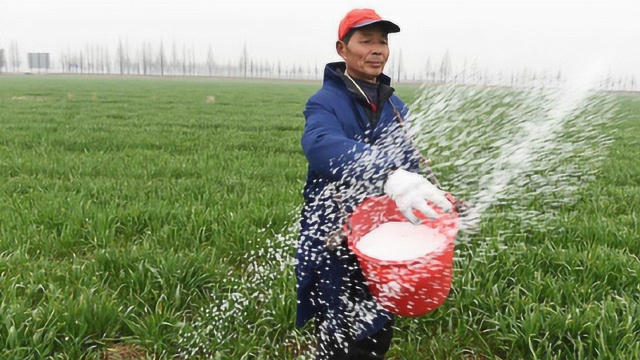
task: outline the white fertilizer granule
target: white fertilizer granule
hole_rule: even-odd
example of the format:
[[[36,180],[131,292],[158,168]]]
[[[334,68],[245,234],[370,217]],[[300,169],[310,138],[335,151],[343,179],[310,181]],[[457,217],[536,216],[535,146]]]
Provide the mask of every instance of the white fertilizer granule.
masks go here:
[[[436,230],[424,225],[414,225],[408,222],[389,222],[381,225],[375,229],[363,236],[356,246],[363,254],[381,260],[408,260],[420,257],[444,247],[446,242],[446,237]]]

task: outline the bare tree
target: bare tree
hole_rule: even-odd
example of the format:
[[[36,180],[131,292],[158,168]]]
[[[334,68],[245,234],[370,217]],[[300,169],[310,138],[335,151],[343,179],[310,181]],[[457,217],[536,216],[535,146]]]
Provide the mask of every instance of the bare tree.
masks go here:
[[[463,61],[463,67],[461,73],[461,82],[462,84],[466,84],[467,80],[468,64],[467,58],[465,57]]]
[[[429,81],[429,78],[432,70],[431,69],[431,60],[429,56],[427,59],[427,61],[425,67],[425,71],[426,81]]]
[[[6,66],[6,62],[4,49],[0,49],[0,72],[1,74],[3,70],[2,69]]]
[[[447,50],[444,55],[441,63],[440,70],[440,81],[445,84],[448,80],[449,75],[451,71],[451,62],[450,58],[449,51]]]
[[[90,44],[86,44],[85,47],[85,53],[86,69],[87,73],[93,73],[94,71],[94,61],[93,50]]]
[[[62,51],[59,56],[60,66],[61,71],[64,73],[66,69],[66,63],[67,59],[65,54]],[[0,73],[1,71],[1,65],[0,67]],[[2,51],[1,49],[0,52]]]
[[[9,55],[11,63],[12,72],[19,72],[21,65],[21,60],[20,58],[18,44],[14,41],[12,41],[9,48]]]
[[[196,65],[195,50],[193,46],[192,46],[191,50],[190,65],[190,72],[192,76],[196,75]]]
[[[108,52],[107,48],[99,45],[96,45],[97,67],[97,72],[103,74],[107,73],[107,69],[109,60],[108,56]]]
[[[151,53],[149,47],[146,41],[143,41],[141,53],[142,61],[142,72],[144,76],[148,75],[151,70],[150,66],[151,58],[150,59]]]
[[[248,59],[248,52],[246,42],[244,44],[242,53],[240,61],[240,66],[243,71],[243,74],[245,78],[247,77]]]
[[[80,73],[83,74],[84,74],[85,68],[85,59],[84,54],[81,49],[79,56],[79,63]]]
[[[105,73],[110,74],[111,74],[111,68],[112,64],[110,56],[109,48],[108,47],[104,47],[103,53],[104,63],[104,69]]]
[[[124,47],[121,39],[119,39],[118,47],[116,55],[118,60],[119,65],[119,69],[120,75],[124,75],[125,64],[126,60],[126,51]]]
[[[102,47],[97,44],[93,46],[95,46],[95,51],[96,69],[96,73],[103,73],[104,68],[105,64],[104,65],[103,51]]]
[[[208,71],[208,75],[211,76],[213,75],[213,72],[215,68],[214,54],[211,45],[209,45],[207,56],[207,62],[206,60]]]
[[[179,60],[177,46],[177,45],[174,39],[172,45],[172,50],[171,69],[171,73],[175,75],[177,72],[178,67],[179,69]]]
[[[396,72],[397,72],[396,78],[396,82],[400,82],[402,70],[403,70],[402,57],[402,49],[400,49],[399,52],[396,63],[396,68],[397,68]]]
[[[164,50],[163,41],[160,42],[159,55],[159,60],[160,72],[161,76],[164,76],[165,66],[165,59]]]
[[[182,66],[182,75],[185,76],[186,76],[187,70],[187,60],[186,49],[186,45],[183,45],[183,49]]]

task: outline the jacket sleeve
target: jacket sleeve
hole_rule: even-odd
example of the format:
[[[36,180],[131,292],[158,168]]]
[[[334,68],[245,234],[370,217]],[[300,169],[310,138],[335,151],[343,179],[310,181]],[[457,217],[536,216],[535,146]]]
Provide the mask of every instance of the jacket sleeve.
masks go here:
[[[409,171],[417,173],[421,173],[421,164],[420,160],[423,156],[412,139],[411,129],[411,124],[409,110],[405,103],[395,96],[392,96],[391,101],[400,114],[402,125],[400,126],[402,135],[405,143],[403,147],[405,149],[404,157],[400,163],[405,164],[401,167]]]
[[[312,99],[308,102],[304,112],[306,123],[301,143],[311,169],[317,172],[324,178],[333,182],[347,179],[354,180],[371,179],[381,177],[386,177],[388,172],[397,167],[394,161],[383,152],[363,142],[350,138],[343,129],[341,120],[337,118],[336,113]]]

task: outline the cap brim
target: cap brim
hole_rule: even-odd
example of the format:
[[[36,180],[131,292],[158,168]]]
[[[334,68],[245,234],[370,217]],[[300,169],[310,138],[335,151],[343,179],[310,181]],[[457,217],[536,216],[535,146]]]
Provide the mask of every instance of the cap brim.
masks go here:
[[[357,29],[376,24],[377,25],[381,26],[387,33],[396,33],[400,32],[400,27],[394,23],[390,21],[386,20],[371,20],[356,25],[351,28],[353,29]]]

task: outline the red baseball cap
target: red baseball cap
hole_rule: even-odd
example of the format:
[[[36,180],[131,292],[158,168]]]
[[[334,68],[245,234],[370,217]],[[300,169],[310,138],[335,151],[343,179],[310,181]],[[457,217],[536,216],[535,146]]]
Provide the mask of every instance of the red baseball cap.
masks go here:
[[[340,23],[338,31],[338,39],[341,40],[353,29],[361,28],[362,27],[373,24],[379,24],[388,33],[395,33],[400,32],[400,27],[390,21],[382,19],[373,9],[354,9],[347,13]]]

